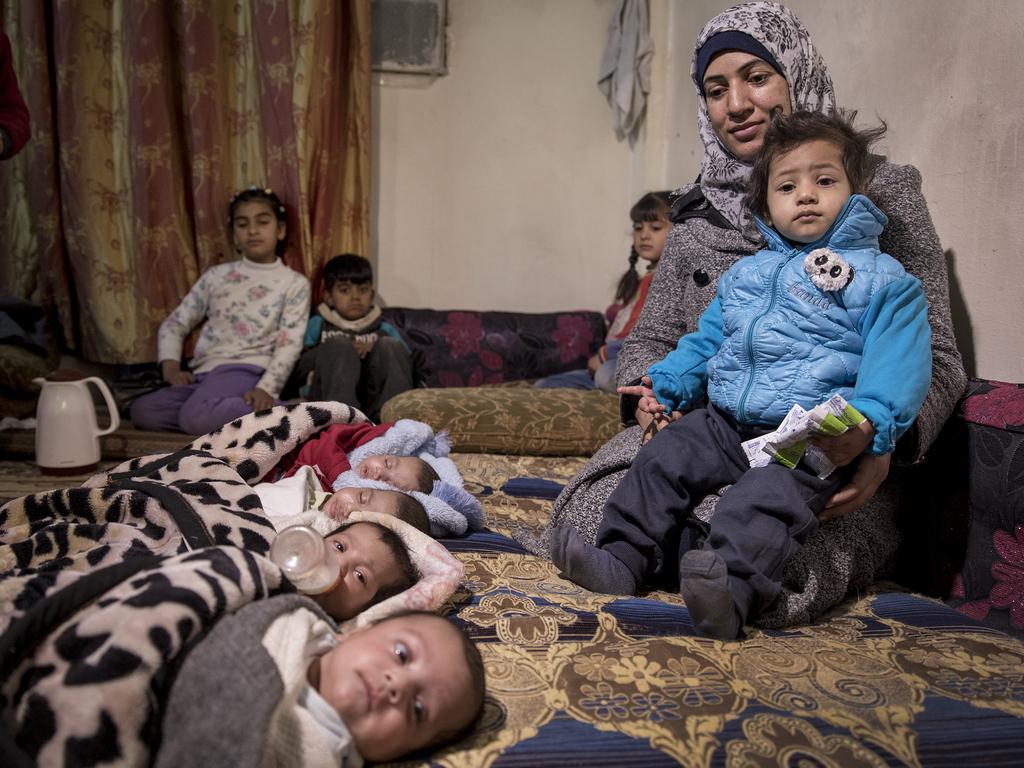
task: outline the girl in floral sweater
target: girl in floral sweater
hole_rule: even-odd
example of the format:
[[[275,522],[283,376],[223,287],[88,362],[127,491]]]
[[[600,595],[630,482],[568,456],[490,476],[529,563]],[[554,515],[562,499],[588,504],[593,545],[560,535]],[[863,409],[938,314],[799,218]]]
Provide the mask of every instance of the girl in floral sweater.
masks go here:
[[[229,226],[241,259],[209,268],[160,327],[158,338],[158,357],[163,377],[171,386],[138,398],[131,407],[131,418],[138,428],[204,434],[244,414],[273,407],[300,353],[310,302],[310,285],[305,276],[285,266],[279,257],[286,237],[286,213],[282,202],[271,190],[252,187],[236,195],[229,204]],[[190,330],[206,319],[187,370],[181,367],[182,345]]]

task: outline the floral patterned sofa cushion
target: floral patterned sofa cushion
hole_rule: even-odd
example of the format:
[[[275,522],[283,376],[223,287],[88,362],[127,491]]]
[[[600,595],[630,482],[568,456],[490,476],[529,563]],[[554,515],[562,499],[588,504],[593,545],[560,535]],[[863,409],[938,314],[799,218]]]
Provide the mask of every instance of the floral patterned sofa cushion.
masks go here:
[[[412,350],[420,385],[426,387],[461,387],[537,378],[564,371],[585,368],[587,360],[603,342],[605,333],[604,318],[600,313],[589,311],[543,313],[385,308],[383,318],[401,332]]]
[[[387,402],[382,410],[381,420],[390,422],[404,417],[425,422],[436,430],[448,429],[456,450],[461,452],[514,454],[544,456],[589,456],[620,430],[617,396],[606,392],[563,389],[534,389],[530,387],[458,387],[448,388],[414,389],[400,394]]]
[[[963,548],[962,565],[953,581],[951,602],[964,614],[1024,636],[1024,385],[973,379],[957,411],[962,443],[954,456],[965,469],[965,481],[956,486],[950,500],[955,505],[966,506],[967,516],[959,528],[966,531],[966,544]],[[949,467],[950,475],[957,468]]]

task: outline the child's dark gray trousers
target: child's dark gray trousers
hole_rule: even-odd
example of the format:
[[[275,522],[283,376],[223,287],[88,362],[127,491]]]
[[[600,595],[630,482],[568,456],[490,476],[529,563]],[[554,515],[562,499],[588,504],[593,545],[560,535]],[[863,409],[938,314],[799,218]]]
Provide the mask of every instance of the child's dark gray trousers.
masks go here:
[[[661,430],[639,453],[628,472],[607,501],[596,545],[623,561],[640,583],[677,581],[679,559],[686,550],[699,547],[717,552],[727,565],[731,592],[742,620],[746,623],[749,613],[769,604],[777,595],[784,566],[817,525],[817,515],[842,480],[839,470],[823,481],[801,463],[794,471],[775,463],[751,470],[740,442],[747,437],[731,418],[711,406],[691,412]],[[706,494],[732,484],[717,503],[709,530],[691,517],[691,510]]]

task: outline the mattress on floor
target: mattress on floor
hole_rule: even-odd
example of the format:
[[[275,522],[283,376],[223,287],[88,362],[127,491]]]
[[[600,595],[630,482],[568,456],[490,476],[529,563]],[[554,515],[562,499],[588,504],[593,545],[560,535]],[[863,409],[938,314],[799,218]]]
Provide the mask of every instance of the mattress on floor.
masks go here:
[[[679,596],[658,591],[638,599],[593,594],[560,577],[550,562],[527,553],[508,534],[517,527],[539,528],[550,514],[551,498],[514,496],[500,490],[510,479],[525,478],[565,483],[585,459],[462,454],[454,456],[471,489],[484,501],[489,530],[446,543],[467,566],[467,589],[458,596],[451,614],[481,646],[487,669],[489,695],[485,713],[472,735],[431,757],[431,764],[459,766],[656,766],[746,766],[1019,765],[1024,751],[1024,642],[977,623],[940,602],[885,585],[844,604],[819,623],[786,631],[754,631],[745,642],[724,643],[695,636],[687,610]]]

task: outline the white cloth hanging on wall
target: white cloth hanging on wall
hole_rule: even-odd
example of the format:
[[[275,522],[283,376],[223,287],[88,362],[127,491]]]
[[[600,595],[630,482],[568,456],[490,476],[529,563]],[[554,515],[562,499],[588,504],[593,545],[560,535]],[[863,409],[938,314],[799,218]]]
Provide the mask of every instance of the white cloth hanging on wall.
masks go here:
[[[650,89],[650,72],[653,47],[649,33],[648,0],[620,0],[609,24],[606,46],[601,61],[597,86],[605,96],[613,112],[613,126],[619,141],[628,136],[633,138],[642,121],[646,103],[646,96]]]

